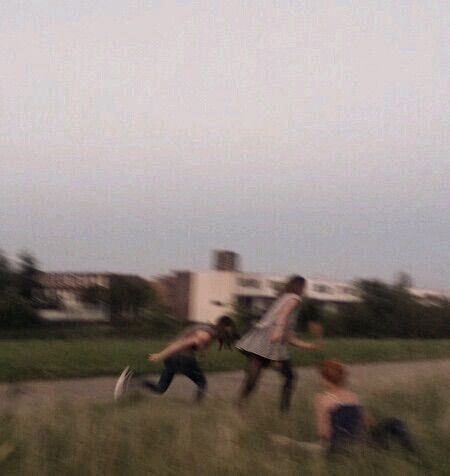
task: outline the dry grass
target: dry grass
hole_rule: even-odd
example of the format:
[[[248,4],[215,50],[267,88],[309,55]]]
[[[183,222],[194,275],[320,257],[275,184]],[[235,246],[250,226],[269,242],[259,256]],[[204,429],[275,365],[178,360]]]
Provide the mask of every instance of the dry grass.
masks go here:
[[[368,406],[379,416],[396,416],[406,421],[425,457],[417,461],[410,460],[396,448],[386,451],[363,448],[352,459],[330,463],[324,458],[273,447],[268,436],[271,431],[300,440],[312,441],[314,437],[311,409],[312,385],[297,393],[291,413],[281,419],[275,410],[277,394],[264,390],[243,415],[236,412],[230,402],[210,399],[201,407],[169,398],[137,397],[115,405],[78,405],[66,403],[4,412],[0,418],[1,430],[0,447],[0,473],[7,475],[149,475],[277,475],[376,474],[429,475],[448,474],[447,462],[450,445],[450,380],[440,376],[439,380],[423,380],[407,387],[373,380],[361,393]],[[2,447],[7,449],[2,458]]]

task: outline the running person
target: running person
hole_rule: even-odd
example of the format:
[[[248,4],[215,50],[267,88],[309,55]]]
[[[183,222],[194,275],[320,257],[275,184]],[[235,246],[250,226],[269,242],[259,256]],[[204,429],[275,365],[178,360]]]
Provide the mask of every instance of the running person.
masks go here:
[[[294,330],[296,326],[296,312],[299,308],[306,284],[306,280],[300,276],[292,276],[280,296],[272,305],[257,324],[237,342],[236,347],[246,355],[248,359],[247,372],[237,404],[241,405],[250,395],[254,390],[259,379],[262,369],[272,365],[284,376],[280,405],[281,412],[289,409],[295,376],[290,362],[287,343],[301,348],[314,350],[320,348],[318,344],[310,343],[300,340],[295,334]],[[315,337],[320,337],[321,333],[317,327]]]
[[[216,325],[202,324],[197,324],[189,327],[183,332],[170,344],[165,349],[158,353],[150,354],[147,359],[151,362],[164,362],[164,368],[161,374],[158,382],[146,380],[142,382],[142,386],[158,394],[163,394],[169,387],[175,375],[180,374],[184,375],[194,382],[197,387],[196,400],[201,401],[204,396],[207,386],[207,381],[205,376],[196,359],[196,353],[199,352],[204,355],[207,351],[212,341],[216,339],[219,343],[219,350],[225,345],[230,348],[231,343],[235,341],[238,337],[234,321],[229,316],[223,316],[218,321]]]

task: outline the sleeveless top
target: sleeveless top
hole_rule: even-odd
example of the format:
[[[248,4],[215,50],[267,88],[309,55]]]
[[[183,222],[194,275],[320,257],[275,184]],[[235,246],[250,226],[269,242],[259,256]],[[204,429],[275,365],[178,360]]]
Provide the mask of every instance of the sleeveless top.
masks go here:
[[[188,327],[181,332],[177,335],[177,339],[190,336],[198,331],[203,331],[209,333],[212,338],[217,337],[217,332],[214,325],[203,323],[197,323],[199,324],[194,324]],[[198,350],[195,345],[191,347],[177,353],[180,355],[187,355],[192,357],[195,356],[195,352]]]
[[[292,299],[297,300],[300,304],[301,300],[301,297],[294,293],[285,293],[272,304],[260,320],[255,326],[257,328],[266,328],[271,327],[276,324],[278,318],[278,314],[281,309],[286,303]],[[296,317],[294,313],[291,313],[286,322],[285,330],[291,330],[295,327]]]
[[[286,293],[276,300],[260,320],[257,324],[256,324],[236,343],[236,347],[243,352],[257,355],[266,359],[274,361],[284,361],[289,360],[289,355],[286,342],[285,337],[289,332],[295,330],[296,321],[297,321],[296,313],[292,312],[287,319],[283,331],[283,338],[281,342],[271,342],[272,333],[278,319],[280,309],[290,300],[294,299],[300,303],[301,299],[297,294],[291,293]]]

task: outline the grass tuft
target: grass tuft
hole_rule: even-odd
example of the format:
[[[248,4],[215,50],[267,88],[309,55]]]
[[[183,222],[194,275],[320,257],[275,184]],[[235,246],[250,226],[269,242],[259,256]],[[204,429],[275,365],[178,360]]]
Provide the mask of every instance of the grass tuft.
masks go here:
[[[209,399],[202,407],[169,398],[146,397],[130,399],[118,404],[75,404],[66,402],[35,408],[24,408],[0,414],[1,435],[0,446],[9,445],[10,450],[0,461],[0,473],[11,475],[110,475],[234,475],[366,475],[441,475],[448,474],[448,449],[450,445],[450,428],[448,424],[450,401],[450,379],[441,378],[432,380],[423,379],[407,387],[398,385],[387,387],[384,381],[379,387],[375,380],[361,395],[369,408],[381,416],[395,416],[407,422],[421,451],[421,458],[411,459],[396,447],[388,451],[362,447],[352,457],[331,463],[322,457],[273,447],[268,436],[273,431],[302,441],[314,441],[314,433],[311,406],[313,388],[310,384],[297,393],[291,413],[281,418],[273,409],[277,395],[269,391],[252,403],[243,415],[237,412],[229,402]]]

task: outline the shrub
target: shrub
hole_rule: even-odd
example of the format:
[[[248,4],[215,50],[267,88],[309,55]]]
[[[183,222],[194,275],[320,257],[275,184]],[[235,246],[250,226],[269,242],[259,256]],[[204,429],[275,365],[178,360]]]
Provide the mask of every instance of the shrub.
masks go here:
[[[158,338],[166,336],[173,336],[180,332],[184,325],[182,322],[178,321],[171,317],[169,315],[163,308],[153,307],[155,308],[148,309],[141,312],[139,324],[137,324],[136,328],[141,334],[145,334],[145,336],[150,337]]]
[[[12,328],[22,328],[33,327],[39,324],[40,320],[36,311],[30,304],[28,301],[13,292],[5,292],[0,295],[0,327],[5,329]]]
[[[240,306],[236,305],[231,316],[235,322],[239,332],[241,335],[248,331],[252,326],[256,322],[260,319],[261,315],[251,311],[251,310],[244,306]]]
[[[361,302],[341,306],[335,316],[329,316],[326,320],[326,331],[327,335],[383,338],[387,337],[410,338],[443,338],[450,337],[450,304],[448,300],[440,299],[425,303],[417,301],[408,291],[408,289],[397,284],[391,285],[378,281],[361,281],[356,284],[360,292]]]

